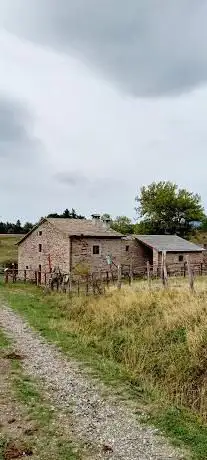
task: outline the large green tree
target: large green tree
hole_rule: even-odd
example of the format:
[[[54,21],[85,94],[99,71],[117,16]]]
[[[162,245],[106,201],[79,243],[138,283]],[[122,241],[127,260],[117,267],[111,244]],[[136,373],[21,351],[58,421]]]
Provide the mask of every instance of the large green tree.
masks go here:
[[[138,226],[141,224],[142,228],[146,228],[148,233],[165,233],[172,234],[176,233],[186,237],[191,230],[193,221],[202,221],[205,215],[200,196],[198,194],[194,194],[184,189],[179,189],[177,185],[168,181],[163,181],[158,183],[154,182],[147,186],[143,186],[140,191],[140,193],[135,199],[138,205],[136,209],[141,222]]]
[[[133,225],[131,219],[126,216],[118,216],[113,220],[110,214],[106,213],[101,216],[101,220],[103,221],[108,220],[111,228],[125,235],[134,233],[134,223]]]

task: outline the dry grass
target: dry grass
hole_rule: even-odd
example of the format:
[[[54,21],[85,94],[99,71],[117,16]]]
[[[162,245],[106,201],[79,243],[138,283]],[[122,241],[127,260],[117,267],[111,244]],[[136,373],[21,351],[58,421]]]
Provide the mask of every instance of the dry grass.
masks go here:
[[[176,286],[167,290],[153,288],[150,292],[146,287],[146,283],[140,283],[133,289],[126,287],[120,291],[115,290],[102,297],[92,298],[86,298],[76,297],[69,301],[67,297],[54,294],[47,299],[49,303],[56,301],[61,313],[60,317],[50,318],[49,327],[64,332],[76,333],[81,336],[86,346],[92,347],[103,356],[123,364],[129,374],[132,383],[150,386],[162,391],[178,404],[186,406],[197,412],[206,418],[207,414],[207,288],[206,281],[197,286],[197,293],[193,295],[188,290],[187,284],[179,281]]]

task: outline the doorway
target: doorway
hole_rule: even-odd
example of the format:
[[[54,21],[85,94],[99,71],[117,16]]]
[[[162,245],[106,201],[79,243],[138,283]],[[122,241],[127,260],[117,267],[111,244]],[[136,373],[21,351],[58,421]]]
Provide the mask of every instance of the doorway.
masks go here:
[[[41,284],[41,269],[42,269],[41,265],[39,265],[38,272],[38,284]]]

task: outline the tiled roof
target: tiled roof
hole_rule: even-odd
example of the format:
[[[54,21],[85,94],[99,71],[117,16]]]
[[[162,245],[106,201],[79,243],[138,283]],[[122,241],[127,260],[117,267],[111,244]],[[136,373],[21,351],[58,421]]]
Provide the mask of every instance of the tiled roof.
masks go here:
[[[47,218],[47,221],[54,225],[58,230],[63,232],[71,236],[79,236],[83,235],[93,237],[91,236],[98,237],[122,237],[123,235],[117,232],[109,227],[100,220],[76,219],[52,218]]]
[[[23,238],[19,241],[18,241],[17,245],[21,244],[34,230],[38,228],[40,224],[47,221],[57,229],[62,232],[70,236],[79,236],[107,238],[121,238],[123,235],[117,232],[109,227],[100,220],[75,219],[53,218],[44,218],[39,224],[35,225],[29,233],[23,236]]]
[[[178,236],[176,235],[135,235],[135,238],[142,243],[159,251],[176,252],[200,252],[204,249],[203,248]]]

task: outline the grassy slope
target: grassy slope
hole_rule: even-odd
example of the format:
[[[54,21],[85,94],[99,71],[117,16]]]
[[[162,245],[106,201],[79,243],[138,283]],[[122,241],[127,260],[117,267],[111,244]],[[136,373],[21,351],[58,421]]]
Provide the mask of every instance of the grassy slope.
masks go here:
[[[15,245],[19,240],[22,236],[23,235],[17,236],[9,235],[0,235],[0,266],[4,264],[5,264],[6,261],[13,262],[17,261],[18,255],[18,249],[16,245]]]
[[[12,393],[10,388],[6,387],[6,395],[1,388],[0,406],[2,397],[3,408],[5,411],[5,399],[7,402],[7,407],[15,407],[15,412],[9,413],[11,417],[18,412],[18,420],[13,419],[12,427],[7,423],[7,419],[3,424],[3,413],[2,413],[0,441],[0,460],[5,459],[6,451],[11,445],[23,451],[25,447],[31,449],[37,459],[52,460],[50,459],[71,460],[78,460],[80,457],[70,440],[62,431],[55,419],[55,415],[54,411],[42,396],[35,382],[25,376],[19,360],[14,358],[10,361],[11,369],[6,365],[6,378],[12,388]],[[0,330],[0,355],[5,361],[9,350],[9,344],[6,338]],[[17,426],[15,435],[15,423]],[[26,428],[29,427],[28,434]]]
[[[48,339],[56,343],[67,353],[87,363],[104,381],[120,388],[120,383],[131,397],[142,407],[146,405],[149,418],[176,441],[190,448],[195,459],[207,459],[207,427],[204,421],[207,410],[206,405],[206,380],[205,376],[207,361],[206,351],[207,339],[207,295],[201,288],[201,292],[194,296],[186,290],[176,290],[149,292],[141,290],[137,292],[126,288],[119,292],[111,293],[104,297],[94,298],[90,297],[69,299],[66,295],[55,294],[43,295],[41,291],[34,287],[11,286],[1,290],[2,294],[16,310],[24,314],[33,326],[37,328]]]

